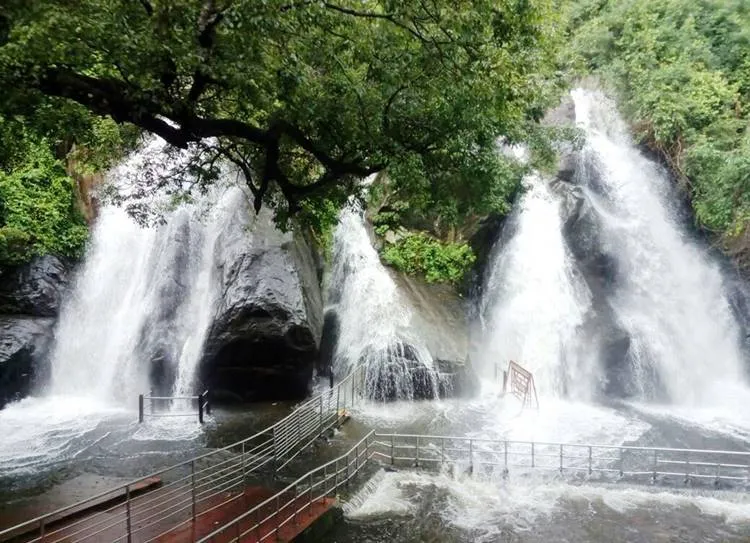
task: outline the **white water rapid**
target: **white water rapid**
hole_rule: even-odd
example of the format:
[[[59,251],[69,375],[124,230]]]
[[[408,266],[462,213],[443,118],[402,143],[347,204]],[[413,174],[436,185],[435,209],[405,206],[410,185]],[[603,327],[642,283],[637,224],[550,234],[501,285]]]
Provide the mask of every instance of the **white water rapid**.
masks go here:
[[[509,359],[517,361],[533,373],[539,391],[548,395],[561,395],[565,391],[580,399],[587,399],[597,372],[595,360],[580,353],[577,347],[577,331],[590,304],[589,290],[575,270],[575,264],[563,238],[560,200],[550,190],[545,179],[536,174],[525,178],[525,192],[509,220],[514,233],[508,241],[501,239],[494,250],[493,261],[485,289],[488,294],[483,301],[484,338],[479,366],[487,376],[494,374],[494,364],[504,369]]]
[[[336,311],[339,321],[339,336],[334,364],[336,373],[342,378],[360,362],[366,365],[367,390],[374,399],[412,399],[417,395],[437,398],[437,378],[433,371],[432,357],[413,329],[411,310],[399,294],[395,282],[382,264],[365,227],[363,211],[359,205],[352,203],[342,210],[334,236],[333,267],[330,280],[329,311]],[[419,391],[420,386],[429,390]]]
[[[512,358],[533,372],[540,394],[586,401],[605,392],[608,379],[627,380],[627,395],[642,400],[657,398],[681,405],[712,405],[744,391],[744,361],[738,326],[727,299],[720,267],[688,232],[679,211],[679,200],[666,173],[637,150],[612,102],[598,92],[577,89],[572,93],[577,124],[585,136],[584,148],[577,153],[575,173],[570,181],[550,181],[534,175],[525,180],[526,189],[506,227],[506,234],[496,244],[482,304],[483,343],[479,365],[488,376],[496,362],[503,366]],[[616,364],[602,360],[599,342],[612,340],[593,336],[592,329],[622,334]],[[585,225],[572,240],[565,225],[576,220]],[[599,268],[590,268],[598,256]],[[599,324],[608,318],[608,329]]]
[[[180,204],[166,215],[164,224],[149,228],[140,226],[120,208],[109,205],[103,208],[93,228],[91,243],[70,297],[62,309],[51,360],[53,373],[50,392],[59,395],[83,395],[133,404],[138,393],[148,391],[152,376],[175,395],[194,395],[195,373],[206,335],[216,310],[219,286],[214,255],[217,241],[232,214],[248,211],[245,195],[239,188],[226,188],[219,185],[206,196],[198,196],[190,203]],[[163,142],[156,140],[112,173],[113,182],[120,183],[139,173],[144,156],[162,153]]]
[[[713,402],[727,393],[727,389],[744,382],[744,359],[740,349],[739,330],[727,299],[719,266],[690,238],[678,214],[678,198],[669,179],[662,170],[639,153],[628,136],[627,128],[616,112],[615,105],[600,93],[578,89],[573,92],[577,124],[585,133],[586,143],[580,159],[588,171],[579,178],[586,195],[602,219],[600,234],[605,249],[615,257],[617,283],[610,299],[617,318],[630,337],[630,362],[642,395],[648,395],[655,383],[648,382],[649,367],[653,368],[669,400],[677,404],[700,405]]]

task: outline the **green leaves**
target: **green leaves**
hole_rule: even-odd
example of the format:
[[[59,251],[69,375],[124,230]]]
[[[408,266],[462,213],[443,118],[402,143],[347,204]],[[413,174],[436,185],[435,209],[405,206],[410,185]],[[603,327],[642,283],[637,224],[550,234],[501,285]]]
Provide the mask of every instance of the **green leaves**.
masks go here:
[[[396,269],[412,275],[423,275],[428,282],[443,282],[458,284],[472,265],[476,258],[468,244],[442,242],[421,232],[419,233],[408,233],[392,244],[387,244],[382,253],[383,260]]]
[[[633,124],[637,135],[653,148],[661,152],[687,182],[698,222],[729,241],[741,237],[750,223],[750,148],[748,137],[748,115],[750,103],[750,5],[741,0],[589,0],[585,2],[573,2],[570,24],[574,47],[584,60],[587,67],[603,76],[618,92],[625,112]]]
[[[87,238],[87,227],[76,206],[73,181],[44,145],[33,146],[33,153],[28,156],[26,163],[20,166],[11,174],[0,173],[0,265],[15,265],[26,261],[36,254],[50,253],[80,258]]]

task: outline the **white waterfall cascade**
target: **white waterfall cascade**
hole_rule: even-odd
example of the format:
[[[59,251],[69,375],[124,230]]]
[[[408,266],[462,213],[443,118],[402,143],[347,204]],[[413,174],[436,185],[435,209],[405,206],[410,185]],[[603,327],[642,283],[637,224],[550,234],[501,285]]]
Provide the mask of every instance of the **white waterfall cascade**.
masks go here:
[[[727,393],[727,387],[743,383],[743,357],[739,347],[739,330],[726,296],[719,267],[700,246],[691,240],[679,218],[671,181],[656,165],[641,155],[628,136],[627,127],[618,115],[614,103],[598,92],[578,89],[573,92],[577,124],[585,132],[586,142],[582,159],[595,161],[600,171],[601,195],[591,188],[591,179],[580,180],[587,195],[603,219],[600,235],[615,257],[618,265],[618,283],[611,300],[618,319],[631,338],[630,353],[637,377],[648,363],[655,368],[670,400],[675,403],[690,405],[711,404]],[[648,383],[642,383],[642,390],[646,391]]]
[[[330,282],[330,290],[335,303],[332,307],[338,314],[341,323],[335,357],[335,369],[338,375],[343,376],[359,363],[367,364],[367,389],[372,397],[378,399],[392,398],[411,399],[415,397],[413,368],[427,368],[425,385],[432,388],[431,395],[437,397],[437,384],[431,355],[411,328],[411,311],[399,294],[395,283],[381,262],[365,227],[363,211],[359,205],[352,203],[342,210],[334,236],[333,267]]]
[[[577,399],[588,399],[594,381],[598,378],[596,360],[580,357],[576,343],[576,333],[590,304],[588,288],[575,273],[573,260],[562,235],[562,220],[559,197],[550,191],[547,180],[537,175],[530,175],[524,181],[525,191],[507,226],[514,229],[512,237],[504,243],[500,239],[493,250],[491,269],[486,281],[482,312],[484,341],[480,351],[479,368],[488,376],[493,373],[495,363],[503,369],[509,360],[515,360],[533,373],[538,391],[546,395],[559,396],[566,392]]]
[[[233,215],[238,213],[249,214],[249,207],[244,192],[238,188],[227,188],[219,183],[207,195],[194,197],[192,202],[180,204],[166,215],[164,225],[147,228],[140,226],[119,207],[104,206],[92,230],[92,238],[82,267],[76,279],[71,295],[62,308],[51,359],[53,372],[50,392],[57,395],[89,396],[108,401],[132,403],[139,392],[148,391],[153,359],[160,359],[160,371],[172,382],[174,395],[191,395],[195,393],[195,375],[205,339],[220,299],[215,254],[217,242]],[[152,159],[164,151],[164,142],[154,139],[144,150],[136,154],[112,173],[112,182],[121,185],[138,174],[145,157]]]

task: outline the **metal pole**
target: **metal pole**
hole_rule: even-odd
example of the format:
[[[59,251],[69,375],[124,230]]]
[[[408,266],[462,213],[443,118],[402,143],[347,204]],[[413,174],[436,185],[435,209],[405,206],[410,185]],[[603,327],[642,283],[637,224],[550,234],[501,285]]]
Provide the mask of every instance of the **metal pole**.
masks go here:
[[[533,441],[531,444],[531,467],[534,468],[535,466],[535,444]]]
[[[201,396],[199,396],[198,399],[198,419],[200,424],[204,424],[203,400]]]
[[[419,455],[420,441],[420,437],[416,435],[416,448],[415,463],[415,467],[419,467]]]
[[[193,459],[191,462],[191,499],[192,503],[191,505],[191,509],[193,524],[193,528],[195,528],[196,514],[196,497],[195,474],[195,462]]]
[[[321,394],[319,398],[320,398],[319,404],[320,416],[320,431],[322,434],[323,430],[324,419],[323,412],[323,395]]]
[[[127,538],[127,542],[131,543],[132,533],[131,513],[130,494],[130,490],[129,485],[126,485],[126,516]]]
[[[685,481],[685,484],[688,484],[690,481],[690,455],[688,451],[686,454]]]
[[[150,413],[153,415],[155,413],[155,409],[154,405],[155,405],[153,400],[150,400]],[[154,397],[154,393],[153,389],[150,389],[150,397]]]
[[[391,434],[391,464],[393,465],[395,460],[394,455],[394,434]]]
[[[508,472],[508,440],[504,441],[504,473],[507,477]]]
[[[560,449],[559,453],[560,461],[560,467],[559,467],[561,475],[563,472],[563,444],[560,444]]]
[[[139,423],[143,423],[144,421],[144,395],[140,394],[138,398]]]
[[[210,416],[211,414],[211,405],[209,399],[209,391],[207,390],[205,391],[204,392],[205,404],[206,414]]]
[[[652,478],[652,483],[656,484],[657,472],[657,454],[658,454],[656,449],[654,449],[653,469]]]
[[[471,438],[469,441],[469,473],[473,475],[473,441]]]
[[[623,449],[619,448],[620,471],[619,474],[621,478],[624,476],[624,472],[623,468],[624,464],[623,455]]]
[[[40,533],[40,541],[41,543],[44,539],[45,533],[45,525],[44,518],[41,518],[40,521],[40,529],[39,527]]]
[[[445,438],[441,438],[441,467],[443,466],[445,457],[444,451],[445,449]]]
[[[591,445],[589,445],[589,475],[591,475]],[[620,474],[622,474],[622,455],[620,458]],[[622,453],[622,449],[620,449],[621,454]]]

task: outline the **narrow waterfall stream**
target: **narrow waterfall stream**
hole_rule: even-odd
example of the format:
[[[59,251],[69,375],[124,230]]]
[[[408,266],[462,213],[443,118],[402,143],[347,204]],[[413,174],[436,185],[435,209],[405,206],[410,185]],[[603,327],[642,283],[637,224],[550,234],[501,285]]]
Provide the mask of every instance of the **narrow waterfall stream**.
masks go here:
[[[385,268],[372,244],[365,225],[363,211],[358,204],[352,203],[341,212],[334,236],[333,267],[330,282],[329,311],[336,311],[340,323],[339,338],[334,360],[334,369],[339,376],[344,376],[358,364],[365,364],[368,394],[375,400],[391,399],[410,400],[418,396],[436,398],[438,394],[437,376],[433,370],[432,357],[411,326],[411,311],[397,290],[396,284]]]

